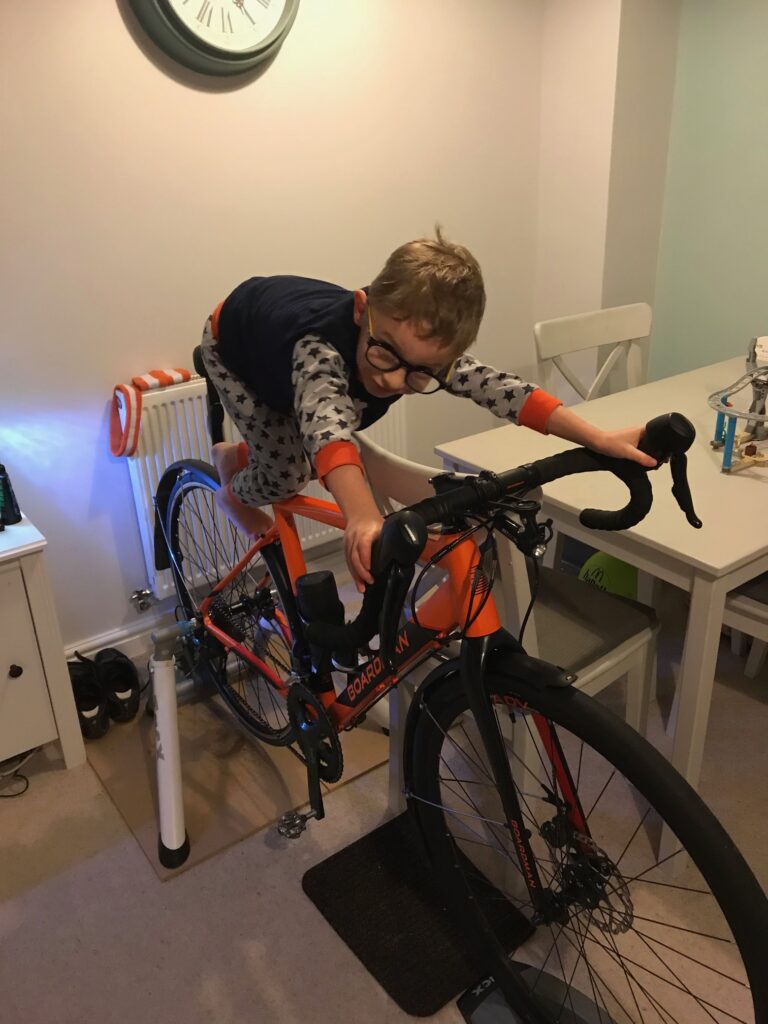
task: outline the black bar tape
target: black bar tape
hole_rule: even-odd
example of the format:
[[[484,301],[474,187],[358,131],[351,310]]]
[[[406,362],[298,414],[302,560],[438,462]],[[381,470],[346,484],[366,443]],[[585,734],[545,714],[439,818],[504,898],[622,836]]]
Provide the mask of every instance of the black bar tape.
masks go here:
[[[650,509],[652,502],[652,488],[645,469],[636,463],[599,454],[584,448],[569,450],[538,461],[530,467],[538,484],[544,484],[568,476],[588,472],[607,471],[612,473],[624,482],[630,493],[630,501],[620,510],[585,509],[580,513],[579,521],[588,528],[614,531],[627,529],[641,521]]]

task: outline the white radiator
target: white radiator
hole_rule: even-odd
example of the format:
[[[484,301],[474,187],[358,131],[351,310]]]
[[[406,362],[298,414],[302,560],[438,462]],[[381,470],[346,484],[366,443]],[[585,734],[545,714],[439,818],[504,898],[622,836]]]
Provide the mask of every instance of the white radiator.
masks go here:
[[[154,498],[160,478],[169,465],[186,457],[211,462],[210,443],[207,426],[206,385],[202,378],[195,376],[188,382],[142,393],[142,409],[138,444],[135,453],[127,459],[144,556],[149,589],[161,600],[175,594],[170,571],[157,572],[154,567]],[[383,419],[365,432],[380,445],[397,454],[405,455],[405,406],[401,402]],[[333,528],[298,517],[297,524],[304,548],[310,548],[340,535]],[[224,433],[226,440],[239,441],[241,436],[225,413]],[[314,481],[306,489],[306,494],[328,500],[332,496]],[[123,421],[125,410],[120,403],[119,410]]]

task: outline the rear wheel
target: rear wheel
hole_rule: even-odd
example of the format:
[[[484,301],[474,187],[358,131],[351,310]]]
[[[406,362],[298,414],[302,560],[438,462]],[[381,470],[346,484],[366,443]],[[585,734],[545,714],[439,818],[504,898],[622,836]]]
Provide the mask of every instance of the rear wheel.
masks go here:
[[[199,464],[182,470],[169,495],[165,517],[165,530],[180,609],[185,618],[193,618],[216,585],[244,558],[253,541],[232,525],[214,505],[214,496],[220,485],[213,467],[202,469]],[[271,553],[266,547],[248,562],[216,597],[208,612],[214,624],[265,663],[274,675],[286,686],[292,668],[289,630],[280,595],[267,564]],[[283,696],[273,680],[235,650],[229,652],[202,627],[192,642],[196,649],[196,658],[209,668],[211,677],[224,701],[242,725],[260,740],[275,745],[287,745],[294,739]]]
[[[768,1022],[768,978],[764,956],[768,946],[768,901],[743,858],[702,800],[654,748],[601,705],[573,689],[540,691],[508,677],[492,676],[487,680],[537,869],[545,896],[543,914],[534,907],[479,734],[457,673],[427,689],[413,735],[410,809],[424,838],[434,870],[452,904],[488,950],[496,950],[520,972],[541,1020],[600,1024]],[[578,832],[567,813],[575,801],[563,772],[555,773],[547,750],[558,743],[568,765],[590,835]],[[525,937],[521,914],[536,930],[513,951],[506,936]]]

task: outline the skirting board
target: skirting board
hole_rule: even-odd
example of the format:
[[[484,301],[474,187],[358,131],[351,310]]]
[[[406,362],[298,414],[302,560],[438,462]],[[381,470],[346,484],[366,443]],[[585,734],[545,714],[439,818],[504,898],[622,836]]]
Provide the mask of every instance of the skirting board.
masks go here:
[[[170,601],[149,611],[141,614],[137,622],[84,639],[73,645],[65,647],[64,653],[68,660],[74,658],[75,650],[87,657],[91,657],[98,651],[108,647],[116,647],[138,664],[149,658],[152,648],[151,634],[158,629],[172,624],[174,620],[174,608]]]

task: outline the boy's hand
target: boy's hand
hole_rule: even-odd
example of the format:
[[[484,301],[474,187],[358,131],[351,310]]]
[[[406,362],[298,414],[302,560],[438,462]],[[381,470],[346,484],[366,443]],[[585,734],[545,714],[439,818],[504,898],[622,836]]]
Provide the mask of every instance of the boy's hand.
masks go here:
[[[654,468],[657,464],[656,460],[640,450],[637,446],[644,434],[644,427],[631,427],[615,431],[600,431],[594,441],[589,444],[592,449],[608,456],[632,460],[647,468]]]
[[[374,541],[380,535],[384,520],[380,514],[367,513],[348,518],[345,534],[345,552],[347,563],[358,591],[363,593],[366,583],[373,583],[373,577],[371,573],[371,548]]]
[[[570,409],[561,404],[553,410],[547,423],[547,432],[608,456],[632,460],[647,468],[654,468],[657,464],[656,460],[639,450],[637,446],[644,434],[644,427],[640,426],[626,428],[614,431],[604,431],[588,423]]]

